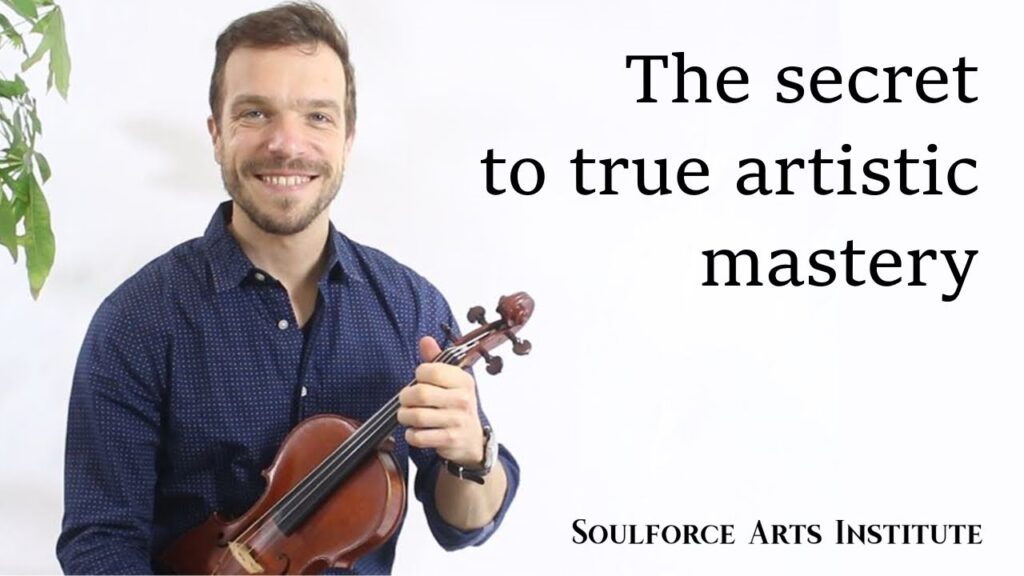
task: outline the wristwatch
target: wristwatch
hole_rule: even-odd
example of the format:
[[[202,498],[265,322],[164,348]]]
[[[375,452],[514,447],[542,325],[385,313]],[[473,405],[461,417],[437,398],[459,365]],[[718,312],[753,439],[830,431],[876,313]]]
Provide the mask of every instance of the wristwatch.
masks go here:
[[[498,449],[499,445],[494,432],[490,426],[483,426],[484,440],[484,456],[483,460],[478,467],[467,467],[446,459],[444,461],[444,465],[447,472],[461,479],[469,480],[482,485],[485,481],[485,476],[490,473],[497,459]]]

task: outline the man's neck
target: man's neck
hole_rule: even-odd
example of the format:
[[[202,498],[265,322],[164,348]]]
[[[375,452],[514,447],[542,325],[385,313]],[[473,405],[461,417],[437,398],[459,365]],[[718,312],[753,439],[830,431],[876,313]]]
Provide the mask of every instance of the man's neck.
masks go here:
[[[329,229],[329,217],[326,210],[311,223],[305,230],[295,234],[284,236],[267,233],[261,229],[241,210],[235,204],[231,223],[229,229],[238,242],[246,256],[259,268],[267,272],[282,283],[290,293],[314,287],[317,283],[322,272]]]

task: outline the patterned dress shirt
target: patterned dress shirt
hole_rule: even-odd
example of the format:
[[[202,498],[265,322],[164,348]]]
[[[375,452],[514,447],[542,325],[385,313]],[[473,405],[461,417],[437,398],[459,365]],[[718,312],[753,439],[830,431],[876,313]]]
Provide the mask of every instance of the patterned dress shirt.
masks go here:
[[[229,230],[232,202],[220,205],[204,236],[182,244],[147,265],[103,301],[90,326],[77,362],[70,401],[65,462],[65,514],[56,554],[67,573],[145,573],[160,569],[153,561],[174,538],[202,522],[215,510],[234,517],[246,511],[266,488],[260,472],[270,465],[284,437],[299,422],[318,413],[334,413],[364,421],[409,382],[419,361],[417,339],[428,334],[445,344],[442,323],[457,328],[446,300],[427,280],[379,251],[351,241],[331,226],[315,314],[299,329],[285,288],[269,274],[252,265]],[[395,433],[395,455],[407,480],[410,457],[417,465],[413,494],[422,502],[430,529],[441,546],[450,550],[483,543],[500,524],[518,488],[519,468],[511,454],[503,448],[498,453],[509,478],[505,499],[493,523],[466,533],[446,523],[437,512],[433,494],[441,463],[434,451],[408,447],[401,426]],[[389,573],[400,531],[354,565],[357,572]]]

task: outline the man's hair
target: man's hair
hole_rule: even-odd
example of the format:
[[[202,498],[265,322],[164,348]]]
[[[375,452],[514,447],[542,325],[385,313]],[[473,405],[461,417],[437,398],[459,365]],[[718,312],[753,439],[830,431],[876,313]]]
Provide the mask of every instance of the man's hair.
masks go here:
[[[219,126],[223,102],[224,67],[231,53],[238,47],[268,48],[294,46],[311,46],[321,43],[332,49],[341,60],[344,70],[346,84],[345,105],[346,136],[351,136],[356,118],[356,97],[354,73],[349,57],[349,49],[346,36],[326,9],[313,2],[288,2],[269,9],[252,13],[235,20],[217,38],[215,63],[211,79],[209,97],[212,115]]]

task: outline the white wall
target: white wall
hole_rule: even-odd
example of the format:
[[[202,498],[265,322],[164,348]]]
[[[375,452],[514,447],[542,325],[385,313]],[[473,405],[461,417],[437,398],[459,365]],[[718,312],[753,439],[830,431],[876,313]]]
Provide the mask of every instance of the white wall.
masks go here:
[[[1020,285],[1020,38],[1015,19],[996,3],[652,2],[328,2],[350,33],[359,91],[358,137],[333,217],[352,238],[384,249],[437,283],[458,311],[525,288],[539,303],[527,334],[535,345],[531,358],[508,360],[501,378],[479,378],[488,413],[523,466],[523,487],[502,531],[485,547],[449,556],[433,545],[419,511],[410,513],[395,568],[402,573],[603,573],[684,571],[703,574],[1004,573],[1019,562],[1021,499]],[[206,94],[216,34],[232,19],[269,2],[119,2],[64,2],[73,67],[70,103],[51,95],[41,101],[45,150],[55,170],[47,191],[58,243],[56,265],[38,303],[30,300],[23,266],[0,265],[0,572],[56,572],[53,548],[61,517],[63,434],[72,370],[85,328],[100,300],[140,266],[185,239],[201,234],[214,206],[224,197],[205,132]],[[835,152],[846,141],[860,158],[938,143],[941,158],[975,157],[979,192],[967,198],[817,198],[806,192],[787,198],[741,198],[731,189],[738,158],[809,155],[816,146]],[[980,249],[957,302],[939,301],[953,284],[940,265],[926,269],[927,287],[705,288],[702,249],[839,249],[850,238],[862,249]],[[734,523],[746,535],[756,521],[831,524],[837,517],[860,522],[981,523],[986,543],[976,547],[708,546],[579,546],[571,543],[574,518],[595,522]],[[782,66],[953,66],[960,55],[981,69],[970,82],[978,104],[780,105],[773,101],[775,71]],[[704,158],[711,165],[710,192],[703,196],[583,198],[574,194],[569,159],[580,146],[597,157]],[[668,75],[655,82],[661,103],[638,105],[638,71],[624,69],[625,54],[666,54],[676,50],[712,70],[739,64],[751,74],[750,100],[742,104],[672,104]],[[547,166],[547,186],[535,197],[487,196],[480,161],[489,147],[508,158],[534,156]]]

